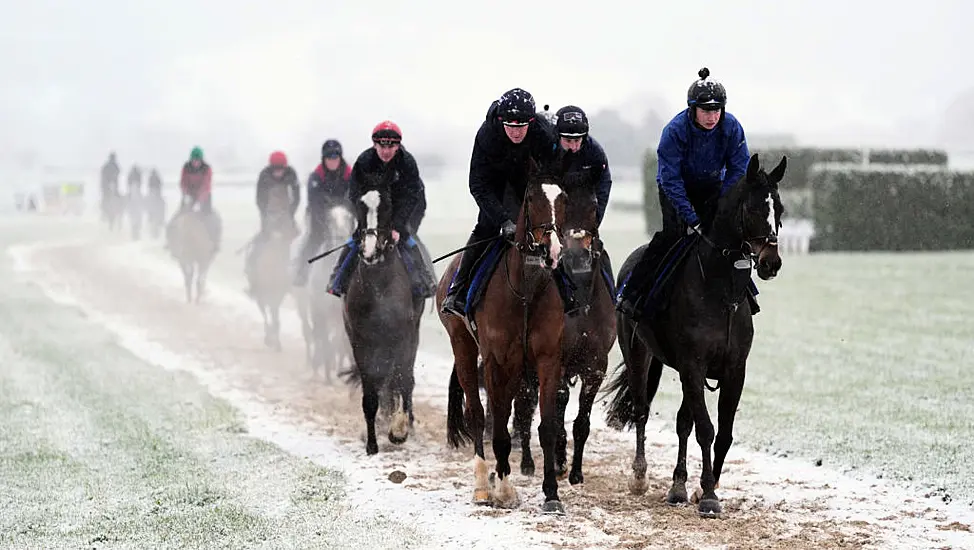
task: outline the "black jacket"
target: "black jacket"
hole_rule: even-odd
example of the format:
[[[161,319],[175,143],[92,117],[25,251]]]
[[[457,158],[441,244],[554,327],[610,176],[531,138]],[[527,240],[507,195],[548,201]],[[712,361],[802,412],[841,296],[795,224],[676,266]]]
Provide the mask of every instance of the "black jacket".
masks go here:
[[[415,158],[401,146],[399,150],[388,164],[382,162],[374,148],[370,148],[362,152],[353,165],[349,189],[349,198],[353,204],[358,204],[362,196],[388,178],[392,202],[391,227],[401,234],[401,238],[417,232],[426,209],[425,187],[419,173]],[[358,208],[359,230],[367,227],[366,213],[364,209]]]
[[[597,214],[597,221],[600,225],[605,213],[612,185],[611,175],[606,155],[601,145],[591,136],[586,135],[583,140],[582,146],[576,154],[558,147],[557,159],[568,172],[584,172],[586,176],[596,178],[597,183],[596,194],[598,203]]]
[[[292,217],[296,211],[300,202],[300,188],[296,172],[291,166],[286,167],[282,179],[277,179],[271,174],[275,168],[267,165],[259,174],[256,192],[256,202],[262,219],[268,214],[267,209],[271,193],[277,189],[288,194],[289,206],[289,212]]]
[[[550,123],[542,116],[538,116],[529,124],[527,137],[519,144],[515,144],[507,137],[503,126],[496,114],[498,104],[495,100],[476,135],[470,162],[469,188],[482,213],[493,224],[500,227],[506,219],[516,223],[518,213],[510,211],[504,204],[505,189],[510,185],[515,199],[522,203],[526,189],[529,167],[528,159],[533,158],[542,168],[551,161],[557,144]]]

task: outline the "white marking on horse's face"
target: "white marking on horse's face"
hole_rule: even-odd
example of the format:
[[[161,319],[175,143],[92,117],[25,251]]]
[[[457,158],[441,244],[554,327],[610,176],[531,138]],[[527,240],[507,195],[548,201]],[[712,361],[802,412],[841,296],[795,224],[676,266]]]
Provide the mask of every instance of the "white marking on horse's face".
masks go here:
[[[542,188],[549,203],[551,211],[551,216],[550,221],[553,226],[555,224],[556,216],[555,206],[557,197],[562,194],[562,190],[558,185],[552,184],[543,184]],[[553,268],[557,267],[562,247],[562,245],[558,236],[557,228],[548,231],[550,242],[550,253]]]
[[[379,192],[375,190],[371,190],[364,194],[361,200],[368,208],[367,221],[367,228],[372,230],[377,229],[378,223],[378,209],[381,198]],[[369,260],[375,255],[377,244],[377,236],[374,234],[366,234],[364,241],[364,257]]]
[[[768,220],[771,230],[770,235],[776,235],[778,229],[776,224],[775,213],[774,199],[770,193],[766,199],[769,207],[769,215]]]

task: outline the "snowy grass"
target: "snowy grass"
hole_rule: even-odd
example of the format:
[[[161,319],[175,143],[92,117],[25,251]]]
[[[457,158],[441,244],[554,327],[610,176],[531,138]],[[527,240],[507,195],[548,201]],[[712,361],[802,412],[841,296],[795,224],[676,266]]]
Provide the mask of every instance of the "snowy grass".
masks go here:
[[[84,314],[53,304],[35,288],[14,282],[7,265],[0,267],[0,367],[0,490],[0,546],[5,548],[122,547],[209,548],[412,547],[422,539],[412,529],[383,519],[365,519],[353,513],[345,497],[345,477],[248,435],[239,411],[211,395],[189,374],[166,371],[143,362],[116,343],[113,335],[86,319]]]

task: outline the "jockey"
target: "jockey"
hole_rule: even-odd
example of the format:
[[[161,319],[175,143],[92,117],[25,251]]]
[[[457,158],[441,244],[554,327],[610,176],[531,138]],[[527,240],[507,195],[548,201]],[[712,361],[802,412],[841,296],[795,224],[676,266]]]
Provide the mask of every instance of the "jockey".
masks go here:
[[[101,169],[101,202],[102,214],[105,215],[106,199],[110,196],[118,196],[118,179],[120,175],[120,169],[114,152],[111,152],[108,159]]]
[[[416,268],[408,270],[414,287],[422,287],[423,299],[433,296],[435,289],[432,267],[424,257],[424,250],[416,235],[426,209],[425,188],[414,157],[401,146],[402,133],[398,125],[390,121],[382,121],[372,131],[373,147],[362,152],[354,163],[351,174],[348,197],[352,204],[357,204],[365,193],[369,191],[367,175],[385,175],[392,171],[391,201],[392,239],[398,243],[400,252],[407,265],[412,264]],[[352,247],[347,245],[342,251],[331,277],[329,292],[339,297],[345,290],[344,275],[347,271],[344,265]],[[357,209],[356,215],[358,222],[354,240],[359,241],[367,226],[364,209]]]
[[[654,270],[666,251],[684,235],[703,230],[715,215],[717,199],[746,174],[749,153],[743,128],[736,118],[725,110],[727,96],[724,86],[715,80],[708,80],[710,69],[704,68],[698,72],[699,79],[689,87],[687,99],[688,108],[676,115],[664,128],[658,146],[658,169],[657,180],[660,190],[659,200],[662,212],[663,228],[654,237],[635,266],[621,294],[617,310],[638,320],[640,313],[637,303],[645,291]]]
[[[516,230],[517,208],[523,200],[526,190],[529,158],[543,165],[550,160],[557,145],[550,124],[546,118],[537,116],[535,101],[529,92],[515,87],[506,92],[492,104],[475,137],[470,163],[469,189],[480,209],[476,225],[468,240],[467,246],[502,234],[506,240],[512,239]],[[442,305],[442,311],[464,317],[466,296],[474,265],[487,249],[490,242],[464,250],[458,271]],[[518,206],[504,204],[505,194],[509,187]]]
[[[598,203],[597,214],[597,224],[600,225],[605,213],[612,185],[611,174],[606,155],[601,145],[589,135],[589,126],[586,114],[581,108],[569,105],[557,110],[555,128],[558,137],[558,146],[557,161],[569,172],[584,172],[597,175],[598,185],[596,195]]]
[[[137,165],[133,165],[130,170],[127,177],[128,191],[128,195],[141,195],[142,179],[142,171]]]
[[[206,215],[207,226],[215,245],[215,249],[219,251],[222,229],[220,217],[213,211],[211,191],[212,187],[212,171],[210,166],[204,162],[202,149],[197,146],[192,149],[189,160],[183,165],[180,179],[181,199],[180,208],[173,219],[190,210],[196,204],[200,204],[200,211]],[[167,236],[171,236],[172,222],[171,220],[167,230]]]
[[[276,150],[269,156],[269,164],[259,174],[256,189],[256,202],[260,218],[260,231],[251,241],[245,264],[245,272],[249,279],[254,269],[258,250],[266,243],[275,222],[282,224],[296,233],[296,225],[294,217],[300,202],[300,188],[296,172],[288,163],[285,153]],[[250,294],[251,289],[245,291]]]
[[[310,175],[307,185],[307,204],[306,215],[308,219],[308,234],[300,254],[296,259],[294,285],[303,286],[307,283],[310,265],[306,262],[323,243],[328,235],[330,226],[328,217],[330,209],[337,205],[348,205],[348,195],[352,169],[343,157],[343,151],[340,142],[331,138],[323,144],[321,151],[321,162]]]
[[[161,192],[162,182],[161,177],[157,169],[153,168],[149,176],[148,183],[148,191],[150,195],[157,196],[161,196],[162,190]]]

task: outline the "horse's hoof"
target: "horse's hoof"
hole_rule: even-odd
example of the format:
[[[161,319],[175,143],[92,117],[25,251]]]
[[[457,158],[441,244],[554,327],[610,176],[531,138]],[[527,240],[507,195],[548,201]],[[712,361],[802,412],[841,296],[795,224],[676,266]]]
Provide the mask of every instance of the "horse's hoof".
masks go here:
[[[718,518],[722,511],[721,503],[716,499],[703,499],[699,502],[698,509],[698,515],[703,518]]]
[[[550,500],[545,502],[542,506],[542,510],[544,514],[549,515],[562,515],[562,516],[566,514],[565,509],[563,505],[560,501],[556,500]]]
[[[520,468],[522,475],[527,477],[534,476],[535,472],[535,465],[532,460],[532,462],[528,462],[522,461]]]
[[[408,438],[408,434],[403,436],[399,437],[390,432],[388,436],[390,442],[397,445],[400,445],[406,442]]]
[[[564,465],[558,466],[556,477],[558,481],[563,481],[567,478],[568,472],[568,468]]]
[[[685,505],[688,501],[688,497],[685,488],[674,486],[672,486],[667,493],[665,501],[667,505],[674,506],[680,506]]]
[[[648,485],[647,481],[645,477],[633,477],[629,478],[628,485],[629,492],[633,495],[640,496],[645,494],[648,489]]]
[[[569,476],[569,484],[574,485],[582,484],[584,481],[584,477],[582,471],[575,472],[573,471]]]
[[[366,449],[367,455],[371,456],[374,455],[378,453],[378,447],[377,443],[369,443],[366,445]]]
[[[491,504],[489,495],[489,491],[486,489],[478,489],[474,491],[473,501],[472,501],[475,505],[484,506],[488,506]]]

